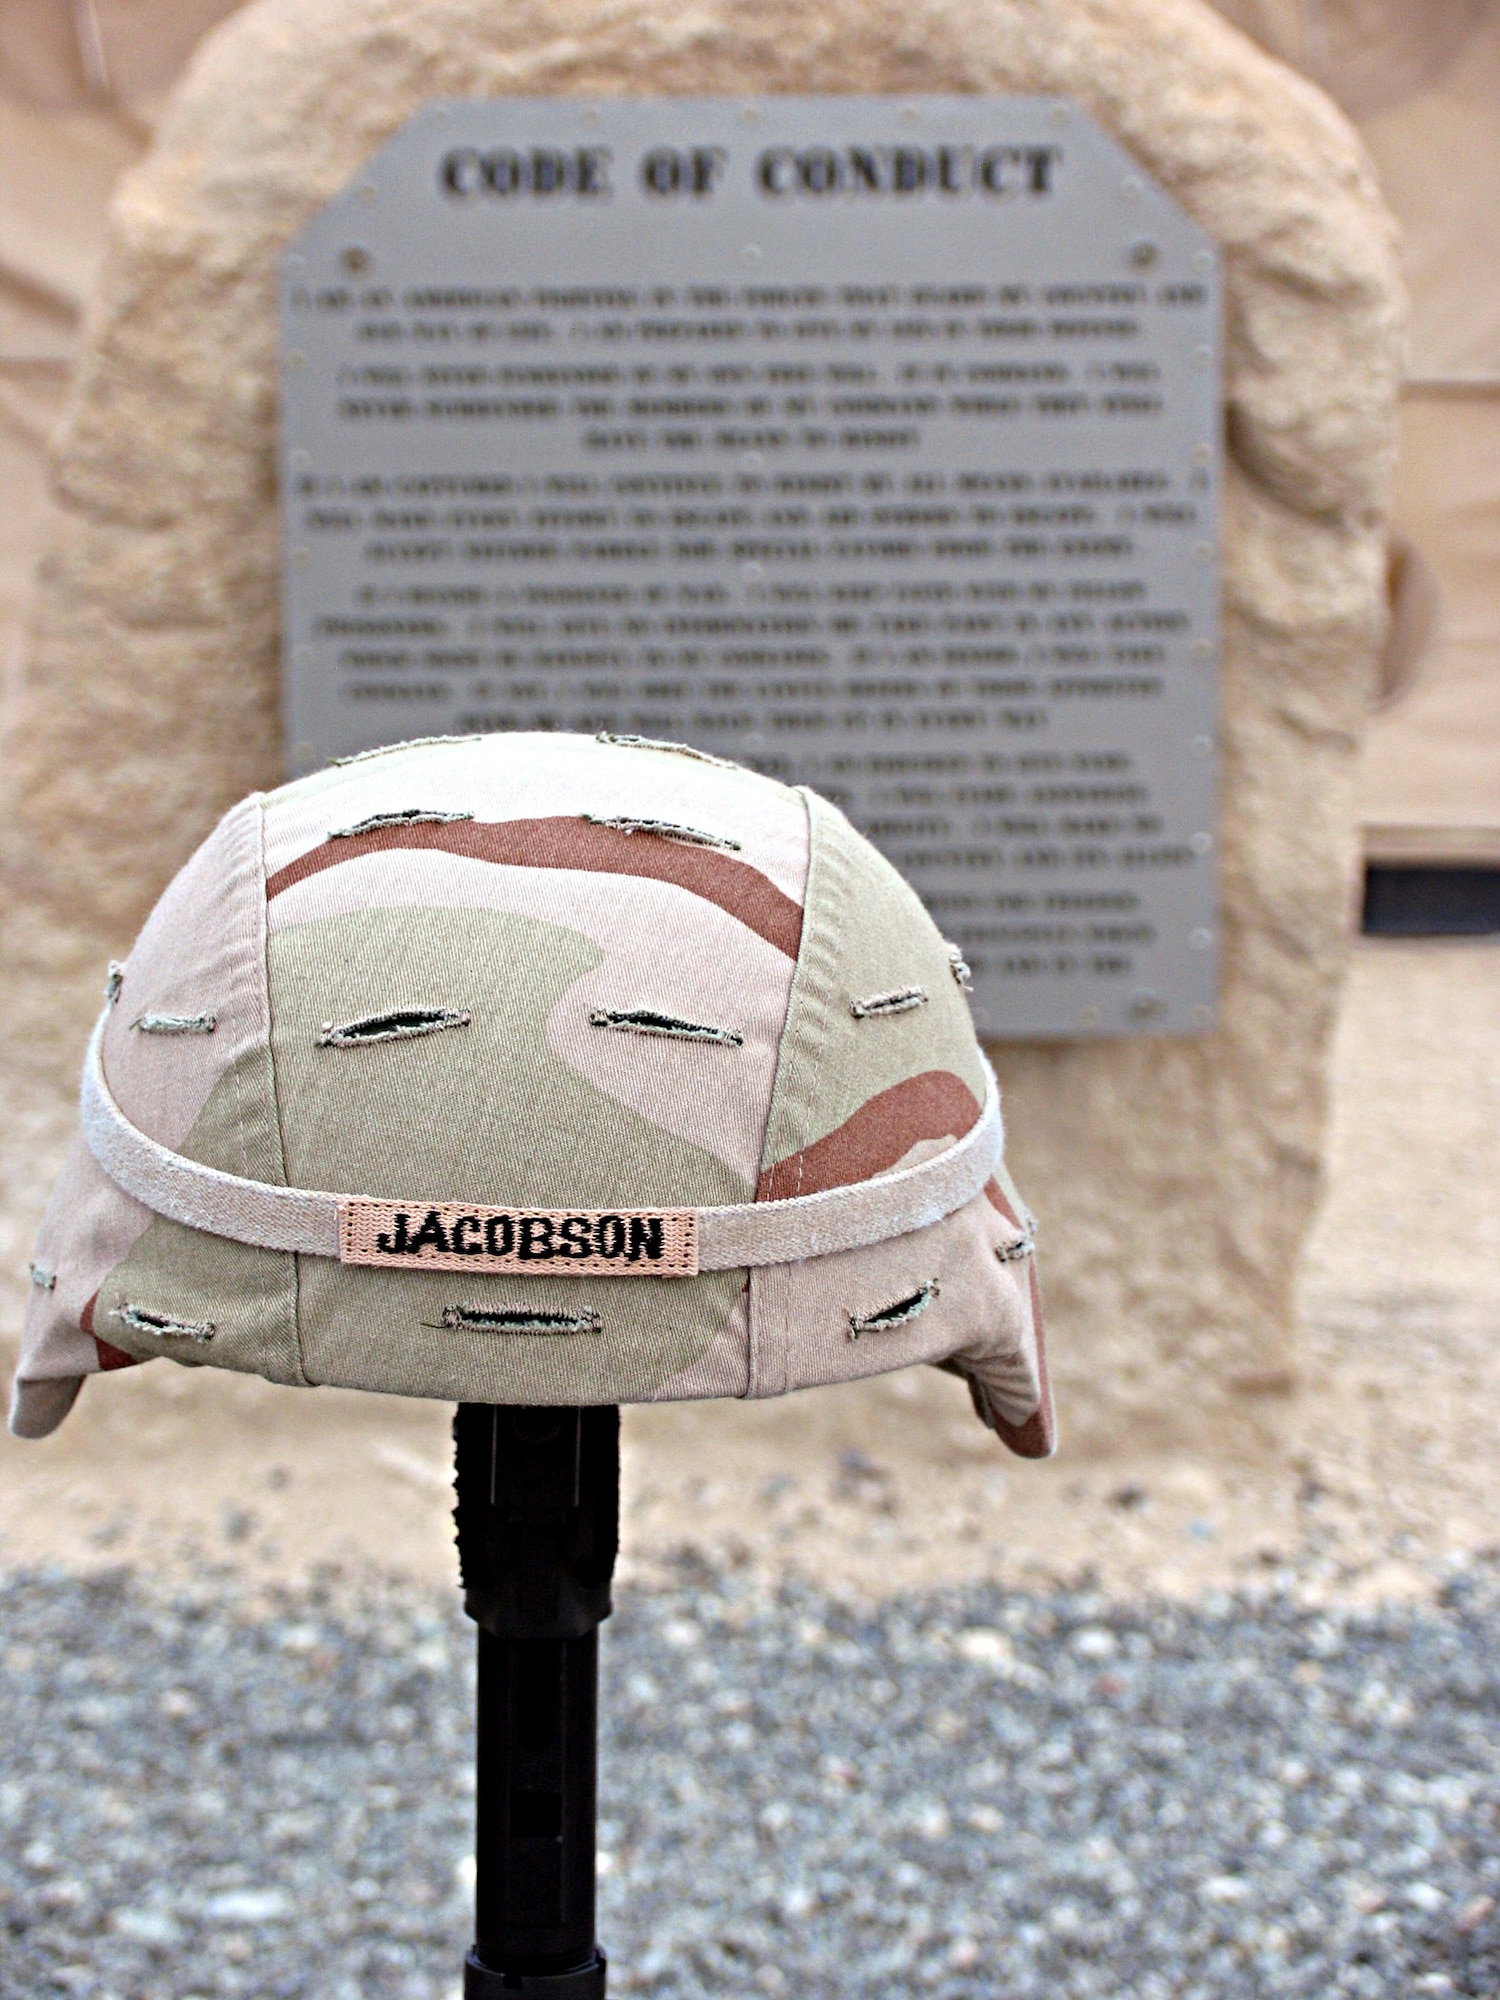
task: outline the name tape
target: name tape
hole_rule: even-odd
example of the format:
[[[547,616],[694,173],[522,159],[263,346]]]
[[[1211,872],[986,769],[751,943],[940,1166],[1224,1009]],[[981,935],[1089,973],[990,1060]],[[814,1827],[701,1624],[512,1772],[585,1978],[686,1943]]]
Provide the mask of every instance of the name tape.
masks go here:
[[[558,1276],[692,1276],[699,1271],[696,1211],[690,1209],[659,1211],[526,1211],[452,1203],[407,1205],[366,1198],[349,1198],[338,1203],[340,1262],[382,1267]]]

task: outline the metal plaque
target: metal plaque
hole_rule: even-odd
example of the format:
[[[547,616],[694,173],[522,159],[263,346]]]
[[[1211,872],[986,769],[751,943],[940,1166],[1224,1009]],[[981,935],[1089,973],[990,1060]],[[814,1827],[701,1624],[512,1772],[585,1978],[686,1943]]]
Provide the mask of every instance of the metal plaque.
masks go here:
[[[297,238],[284,264],[285,715],[294,771],[385,742],[432,734],[543,728],[684,739],[834,798],[909,878],[970,963],[980,1032],[1016,1036],[1189,1032],[1212,1025],[1215,999],[1220,281],[1215,247],[1118,145],[1073,104],[1028,98],[830,98],[468,101],[427,106]]]

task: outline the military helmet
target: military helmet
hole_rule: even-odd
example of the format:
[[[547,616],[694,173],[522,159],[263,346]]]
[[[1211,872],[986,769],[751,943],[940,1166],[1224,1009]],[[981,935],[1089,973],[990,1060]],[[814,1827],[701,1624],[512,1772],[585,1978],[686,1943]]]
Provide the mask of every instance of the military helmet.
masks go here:
[[[964,1375],[979,1415],[1018,1453],[1041,1457],[1053,1443],[1030,1219],[1004,1169],[999,1094],[969,1018],[965,968],[899,875],[826,800],[684,746],[619,736],[508,734],[421,741],[355,757],[231,809],[167,889],[109,988],[85,1063],[80,1128],[41,1227],[10,1427],[39,1437],[62,1421],[85,1376],[160,1357],[245,1371],[288,1385],[328,1384],[463,1402],[576,1405],[774,1394],[929,1362]]]

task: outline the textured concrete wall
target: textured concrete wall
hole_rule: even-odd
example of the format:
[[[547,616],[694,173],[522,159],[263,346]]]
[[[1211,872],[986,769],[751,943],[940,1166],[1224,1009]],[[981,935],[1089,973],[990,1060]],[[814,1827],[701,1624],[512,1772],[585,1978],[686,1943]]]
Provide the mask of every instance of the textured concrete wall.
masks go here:
[[[1355,749],[1380,634],[1384,504],[1401,322],[1392,228],[1357,140],[1330,103],[1191,0],[511,0],[259,0],[208,41],[192,67],[149,159],[126,181],[57,475],[59,513],[5,749],[6,1006],[32,1069],[71,1081],[105,954],[126,944],[155,894],[228,802],[278,778],[275,266],[282,243],[431,95],[972,90],[1068,94],[1092,111],[1225,247],[1228,273],[1223,1027],[1199,1041],[1000,1047],[1016,1172],[1044,1221],[1044,1262],[1064,1427],[1099,1444],[1151,1426],[1186,1434],[1251,1432],[1289,1380],[1294,1267],[1317,1197],[1327,1051],[1353,904]]]

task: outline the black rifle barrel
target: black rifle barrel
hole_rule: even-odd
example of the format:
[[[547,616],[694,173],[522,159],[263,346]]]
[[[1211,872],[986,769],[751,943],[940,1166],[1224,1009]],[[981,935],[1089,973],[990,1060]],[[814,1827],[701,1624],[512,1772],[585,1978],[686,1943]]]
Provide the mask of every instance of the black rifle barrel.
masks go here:
[[[475,1941],[466,1963],[464,2000],[603,2000],[606,1964],[595,1940],[598,1624],[611,1612],[610,1585],[618,1545],[619,1419],[617,1408],[535,1408],[465,1404],[455,1414],[458,1543],[466,1610],[479,1626]]]

